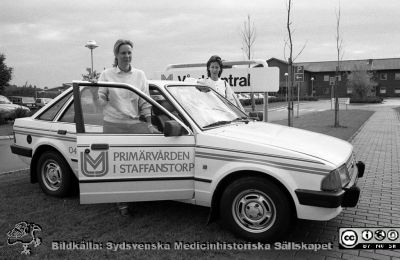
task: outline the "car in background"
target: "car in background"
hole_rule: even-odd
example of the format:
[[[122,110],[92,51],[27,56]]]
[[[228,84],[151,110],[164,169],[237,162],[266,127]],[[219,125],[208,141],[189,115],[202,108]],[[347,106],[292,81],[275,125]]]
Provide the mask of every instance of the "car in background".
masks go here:
[[[15,104],[12,103],[7,97],[0,95],[0,117],[6,120],[13,120],[18,117],[21,117],[26,116],[30,113],[30,109],[27,107]]]
[[[247,93],[237,93],[237,96],[240,101],[249,100],[250,100],[250,95]]]
[[[42,107],[44,106],[52,100],[51,98],[37,98],[35,102],[37,107],[41,108]]]
[[[33,97],[19,96],[9,96],[9,100],[14,104],[24,106],[30,108],[34,108],[36,107],[35,100]]]
[[[255,93],[254,95],[255,99],[265,100],[264,99],[264,93]],[[270,101],[276,99],[276,98],[277,97],[273,96],[268,95],[268,101]]]

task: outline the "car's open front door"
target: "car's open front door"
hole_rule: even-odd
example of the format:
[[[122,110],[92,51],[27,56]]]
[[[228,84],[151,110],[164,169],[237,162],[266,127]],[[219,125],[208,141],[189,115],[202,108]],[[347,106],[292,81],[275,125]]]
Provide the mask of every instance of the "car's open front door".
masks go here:
[[[192,199],[194,192],[194,137],[189,128],[172,119],[170,114],[142,92],[126,84],[120,84],[100,83],[96,84],[80,82],[74,82],[74,93],[75,119],[77,130],[77,143],[80,196],[81,203],[98,203],[140,201]],[[107,104],[99,105],[97,101],[99,89],[106,89],[110,93],[114,90],[123,91],[123,95],[138,96],[169,117],[175,130],[175,134],[165,134],[163,126],[155,124],[154,127],[159,129],[160,133],[120,133],[109,131],[104,132],[103,121],[103,112],[107,105],[112,106],[109,96]],[[176,134],[178,128],[181,134]]]

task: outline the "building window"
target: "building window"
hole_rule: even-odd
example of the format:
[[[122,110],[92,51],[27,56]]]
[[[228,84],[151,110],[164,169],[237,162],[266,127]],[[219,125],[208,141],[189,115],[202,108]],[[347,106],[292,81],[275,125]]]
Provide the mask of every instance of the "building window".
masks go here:
[[[396,87],[394,91],[396,95],[397,94],[400,94],[400,87]]]
[[[352,87],[347,87],[347,94],[352,94]]]
[[[386,87],[381,87],[380,90],[380,94],[386,94]]]
[[[324,81],[329,81],[330,79],[329,75],[324,75]]]
[[[395,73],[395,80],[400,80],[400,73]]]
[[[381,73],[380,76],[380,80],[387,80],[387,73]]]

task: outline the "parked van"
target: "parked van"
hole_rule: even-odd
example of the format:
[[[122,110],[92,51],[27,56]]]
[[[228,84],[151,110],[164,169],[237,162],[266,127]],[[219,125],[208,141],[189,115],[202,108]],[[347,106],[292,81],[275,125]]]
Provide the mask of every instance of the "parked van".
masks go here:
[[[51,98],[37,98],[36,101],[36,106],[40,108],[44,106],[52,100]]]
[[[17,96],[10,96],[9,99],[13,104],[15,104],[32,108],[36,107],[35,100],[33,97]]]

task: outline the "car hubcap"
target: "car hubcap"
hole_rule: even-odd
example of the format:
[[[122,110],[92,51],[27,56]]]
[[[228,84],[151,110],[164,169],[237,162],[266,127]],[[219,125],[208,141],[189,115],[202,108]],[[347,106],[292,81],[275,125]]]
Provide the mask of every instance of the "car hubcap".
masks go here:
[[[60,188],[62,180],[62,172],[60,166],[54,161],[48,161],[43,167],[43,171],[44,183],[48,189],[54,191]]]
[[[233,214],[235,222],[242,228],[249,232],[255,233],[259,233],[263,232],[267,230],[274,224],[276,217],[276,210],[275,205],[271,199],[264,193],[260,191],[254,190],[246,190],[236,196],[233,202],[232,209]]]

